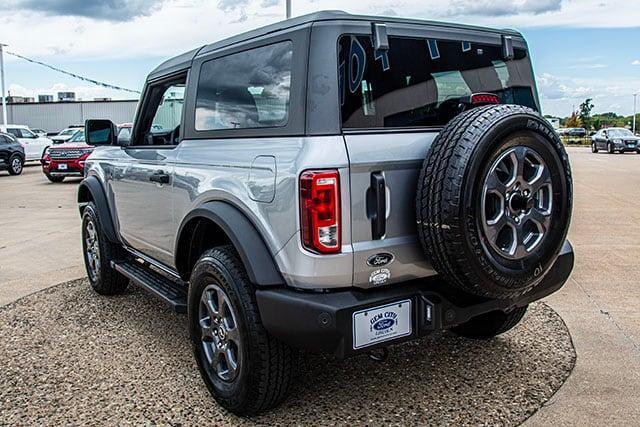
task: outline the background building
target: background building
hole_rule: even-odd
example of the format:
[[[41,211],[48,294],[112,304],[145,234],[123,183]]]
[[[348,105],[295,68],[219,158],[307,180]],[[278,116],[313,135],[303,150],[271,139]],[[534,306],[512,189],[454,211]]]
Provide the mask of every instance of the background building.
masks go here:
[[[6,102],[9,103],[29,103],[34,102],[34,98],[30,97],[16,96],[7,96],[6,98]]]
[[[58,99],[58,101],[64,102],[75,101],[75,92],[59,92],[57,93]]]
[[[38,95],[38,102],[44,103],[45,102],[53,102],[54,100],[54,99],[53,95]]]
[[[70,125],[83,124],[86,119],[108,119],[117,124],[133,122],[138,100],[117,100],[115,101],[97,101],[18,103],[7,104],[7,117],[8,123],[26,125],[32,128],[42,129],[48,132],[57,132]],[[0,118],[2,109],[0,104]]]

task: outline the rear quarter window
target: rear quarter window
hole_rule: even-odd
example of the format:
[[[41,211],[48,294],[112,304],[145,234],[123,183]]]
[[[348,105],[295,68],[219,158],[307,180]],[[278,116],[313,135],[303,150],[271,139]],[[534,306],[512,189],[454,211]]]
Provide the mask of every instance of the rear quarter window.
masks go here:
[[[210,60],[202,64],[197,88],[195,118],[195,130],[200,131],[231,129],[242,129],[286,126],[289,114],[290,93],[293,45],[290,40]]]
[[[491,45],[462,41],[390,37],[388,52],[374,52],[371,36],[346,35],[340,38],[338,47],[339,81],[342,122],[344,128],[379,128],[443,126],[460,112],[459,106],[461,99],[474,93],[487,92],[496,94],[503,103],[518,104],[536,108],[533,77],[526,49],[515,49],[515,59],[506,61],[502,58],[502,45]]]

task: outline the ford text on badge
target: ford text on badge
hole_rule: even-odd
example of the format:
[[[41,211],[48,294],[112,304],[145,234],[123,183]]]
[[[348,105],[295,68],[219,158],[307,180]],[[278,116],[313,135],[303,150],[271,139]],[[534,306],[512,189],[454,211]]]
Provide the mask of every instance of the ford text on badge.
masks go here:
[[[389,253],[380,253],[370,256],[367,260],[367,265],[374,267],[380,267],[385,266],[393,262],[394,258],[393,254]]]

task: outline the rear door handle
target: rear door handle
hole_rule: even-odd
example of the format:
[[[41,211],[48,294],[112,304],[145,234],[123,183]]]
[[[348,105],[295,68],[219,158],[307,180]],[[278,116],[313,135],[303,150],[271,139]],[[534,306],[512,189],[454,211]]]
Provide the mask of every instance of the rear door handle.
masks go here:
[[[168,184],[170,181],[170,175],[165,173],[161,170],[158,170],[153,173],[149,178],[150,181],[162,184]]]
[[[367,217],[371,220],[372,234],[372,240],[380,240],[386,233],[386,185],[384,175],[380,171],[371,173],[370,187],[367,191],[366,197],[367,201]]]

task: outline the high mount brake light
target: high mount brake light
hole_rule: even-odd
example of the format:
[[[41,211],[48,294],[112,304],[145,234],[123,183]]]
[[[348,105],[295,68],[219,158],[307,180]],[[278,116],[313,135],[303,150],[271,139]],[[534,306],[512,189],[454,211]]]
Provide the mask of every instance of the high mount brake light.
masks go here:
[[[300,177],[300,214],[302,234],[302,242],[305,247],[315,252],[324,254],[339,253],[341,249],[340,187],[338,170],[314,170],[303,172]]]
[[[478,93],[476,94],[472,94],[470,98],[470,103],[474,105],[500,104],[500,99],[496,95],[488,93]]]

